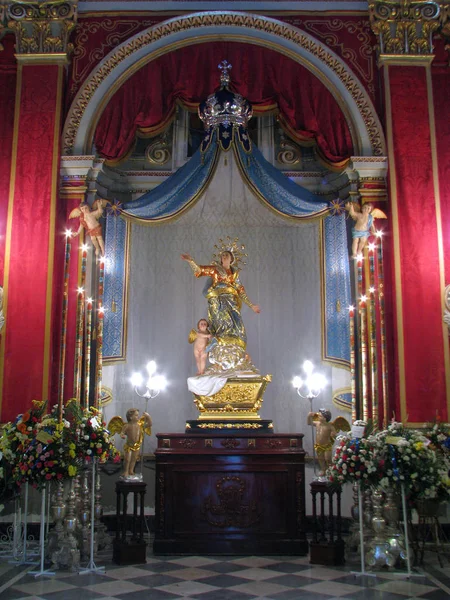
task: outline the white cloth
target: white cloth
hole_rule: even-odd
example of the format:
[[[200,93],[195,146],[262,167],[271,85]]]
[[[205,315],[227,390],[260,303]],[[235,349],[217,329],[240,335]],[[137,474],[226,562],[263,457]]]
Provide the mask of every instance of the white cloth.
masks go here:
[[[196,376],[187,378],[188,390],[195,394],[205,396],[212,396],[221,390],[225,385],[227,381],[227,377],[211,375],[204,375],[200,376]]]

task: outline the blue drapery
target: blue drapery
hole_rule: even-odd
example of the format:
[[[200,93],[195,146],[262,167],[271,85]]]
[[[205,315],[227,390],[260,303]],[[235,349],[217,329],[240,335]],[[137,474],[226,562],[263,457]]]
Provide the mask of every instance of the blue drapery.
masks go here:
[[[270,207],[280,214],[302,220],[324,217],[323,238],[323,263],[325,292],[324,311],[324,359],[345,366],[349,364],[349,326],[346,307],[350,304],[349,266],[344,215],[333,216],[328,202],[290,180],[266,160],[254,145],[249,145],[247,140],[240,139],[242,132],[234,131],[234,143],[229,145],[234,151],[242,176],[255,194]],[[204,191],[213,177],[218,158],[223,150],[213,132],[212,139],[203,152],[199,149],[189,161],[164,182],[136,200],[123,204],[123,217],[136,222],[155,222],[169,220],[177,216],[194,204]],[[104,360],[118,359],[118,348],[123,353],[123,329],[118,325],[124,322],[122,311],[126,303],[116,301],[114,314],[105,313],[104,324]],[[113,247],[116,258],[122,266],[119,272],[109,278],[114,281],[115,295],[119,284],[124,295],[126,287],[126,270],[123,265],[126,249],[126,237],[113,235],[114,230],[123,233],[124,227],[112,227],[112,220],[121,218],[108,214],[106,232],[106,256],[112,255]],[[109,295],[107,275],[105,281],[105,296]]]

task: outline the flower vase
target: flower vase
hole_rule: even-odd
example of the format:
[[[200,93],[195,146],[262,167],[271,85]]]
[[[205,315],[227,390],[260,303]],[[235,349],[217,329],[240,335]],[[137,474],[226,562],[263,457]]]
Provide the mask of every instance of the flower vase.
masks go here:
[[[400,503],[400,499],[393,488],[388,488],[385,492],[385,497],[383,509],[383,515],[386,521],[386,537],[390,547],[390,553],[398,559],[406,560],[406,553],[404,535],[399,526]]]
[[[390,550],[390,544],[388,540],[388,535],[386,529],[386,521],[383,515],[383,501],[384,497],[382,492],[378,488],[372,493],[373,503],[373,516],[371,522],[372,530],[375,535],[369,545],[369,550],[366,554],[366,564],[371,567],[393,567],[396,562],[396,558]]]
[[[101,520],[103,514],[102,499],[101,476],[99,463],[97,463],[95,486],[95,504],[94,508],[95,522],[95,528],[96,542],[95,546],[96,550],[101,549],[109,549],[111,546],[111,538],[107,531],[105,524]]]
[[[70,479],[69,490],[66,501],[66,510],[64,520],[64,536],[59,546],[58,550],[53,553],[51,558],[54,565],[58,568],[62,569],[77,570],[80,562],[80,552],[77,545],[77,541],[75,536],[77,524],[76,511],[76,495],[74,487],[74,479]]]
[[[64,484],[62,480],[56,481],[56,488],[52,498],[50,511],[55,525],[49,533],[48,540],[48,553],[53,563],[53,554],[58,552],[64,537],[64,527],[63,523],[66,511],[66,505],[64,501]]]

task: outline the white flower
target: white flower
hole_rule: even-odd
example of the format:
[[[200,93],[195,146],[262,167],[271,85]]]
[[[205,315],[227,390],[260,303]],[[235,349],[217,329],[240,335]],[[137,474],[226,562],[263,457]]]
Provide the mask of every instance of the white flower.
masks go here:
[[[88,449],[87,452],[88,455],[91,455],[92,454],[92,450],[90,449]]]

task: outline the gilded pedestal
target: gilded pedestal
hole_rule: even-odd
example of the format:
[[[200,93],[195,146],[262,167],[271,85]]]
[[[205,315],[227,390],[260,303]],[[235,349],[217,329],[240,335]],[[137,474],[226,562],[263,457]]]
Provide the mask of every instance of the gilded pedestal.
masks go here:
[[[194,402],[199,412],[199,417],[197,421],[189,421],[186,426],[186,430],[231,429],[237,429],[260,430],[269,431],[273,429],[272,421],[262,420],[259,413],[263,400],[263,396],[267,386],[273,376],[256,374],[249,377],[230,377],[223,388],[214,395],[206,396],[194,394]]]

